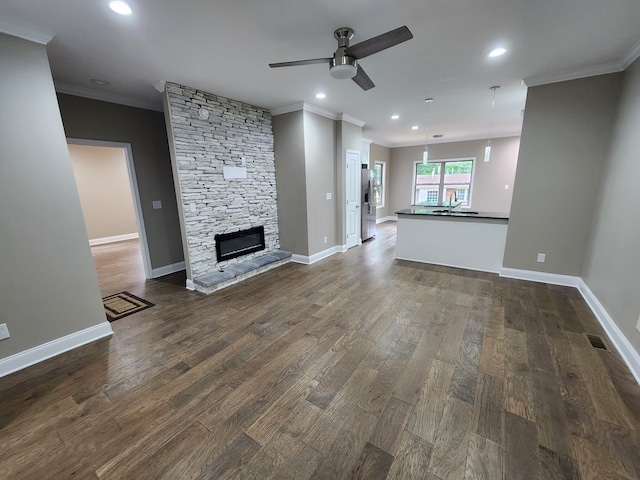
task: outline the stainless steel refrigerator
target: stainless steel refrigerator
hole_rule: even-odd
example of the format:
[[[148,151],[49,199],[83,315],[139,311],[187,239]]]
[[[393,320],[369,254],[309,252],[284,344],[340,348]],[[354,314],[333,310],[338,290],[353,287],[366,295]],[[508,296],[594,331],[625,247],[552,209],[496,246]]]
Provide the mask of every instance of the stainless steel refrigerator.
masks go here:
[[[376,232],[376,209],[375,190],[376,180],[375,171],[367,169],[367,165],[363,165],[361,187],[362,185],[361,208],[362,219],[361,222],[361,236],[363,242],[375,236]]]

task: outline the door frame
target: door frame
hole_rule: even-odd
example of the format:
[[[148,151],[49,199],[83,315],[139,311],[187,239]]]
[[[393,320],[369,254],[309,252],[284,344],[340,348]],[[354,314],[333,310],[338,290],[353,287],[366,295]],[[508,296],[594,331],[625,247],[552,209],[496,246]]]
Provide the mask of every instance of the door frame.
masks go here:
[[[145,275],[147,279],[153,278],[149,251],[140,197],[133,159],[132,149],[130,143],[85,139],[73,138],[67,137],[67,144],[74,145],[116,148],[123,149],[125,156],[129,181],[133,199],[134,208],[138,229],[139,240]]]
[[[345,154],[345,220],[344,224],[345,242],[346,249],[356,246],[362,242],[360,241],[361,235],[361,221],[356,221],[355,241],[350,245],[349,240],[348,231],[349,213],[348,194],[349,184],[348,186],[349,175],[347,171],[349,163],[348,161],[348,157],[351,153],[357,156],[354,178],[356,183],[355,188],[355,204],[356,214],[360,213],[361,201],[361,175],[360,171],[361,165],[361,151],[352,149],[346,149]]]

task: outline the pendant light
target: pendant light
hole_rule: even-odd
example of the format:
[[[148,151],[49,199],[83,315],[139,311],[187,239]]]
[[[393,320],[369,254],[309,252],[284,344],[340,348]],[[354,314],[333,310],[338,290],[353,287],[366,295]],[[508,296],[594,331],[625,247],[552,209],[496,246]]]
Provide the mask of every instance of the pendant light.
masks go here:
[[[495,102],[495,97],[496,91],[501,86],[497,85],[489,88],[493,91],[493,97],[491,107],[490,122],[489,139],[488,139],[485,147],[484,160],[486,162],[490,162],[491,148],[492,124],[493,120],[493,113]]]
[[[428,163],[429,154],[428,147],[428,133],[429,132],[425,131],[425,144],[423,153],[423,157],[422,161],[423,165],[429,164]],[[433,102],[433,98],[429,98],[425,99],[425,103],[427,103],[427,118],[429,114],[429,104]]]

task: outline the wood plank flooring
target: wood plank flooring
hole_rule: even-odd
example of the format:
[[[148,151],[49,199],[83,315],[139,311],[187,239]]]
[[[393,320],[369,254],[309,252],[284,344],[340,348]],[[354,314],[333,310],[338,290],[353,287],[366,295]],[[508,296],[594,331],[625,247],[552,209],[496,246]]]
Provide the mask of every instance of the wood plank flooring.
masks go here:
[[[103,296],[125,290],[153,302],[156,306],[112,323],[114,336],[0,379],[0,477],[15,479],[427,479],[431,480],[508,479],[640,479],[640,388],[616,352],[593,349],[584,333],[605,335],[576,289],[501,278],[495,275],[395,260],[395,223],[380,224],[376,239],[310,266],[291,263],[208,296],[185,290],[183,273],[145,282],[136,240],[92,248]]]

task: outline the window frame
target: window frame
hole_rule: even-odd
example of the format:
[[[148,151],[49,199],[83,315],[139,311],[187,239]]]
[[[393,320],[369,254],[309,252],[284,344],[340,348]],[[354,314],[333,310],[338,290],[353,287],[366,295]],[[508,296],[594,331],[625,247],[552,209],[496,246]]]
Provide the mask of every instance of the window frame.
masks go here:
[[[377,208],[383,208],[385,205],[385,195],[386,187],[385,183],[386,168],[387,166],[385,161],[378,160],[373,162],[375,172],[375,167],[379,165],[381,166],[381,172],[380,179],[381,179],[379,187],[380,195],[380,204],[375,204]]]
[[[461,208],[466,209],[471,208],[472,204],[474,185],[476,163],[477,157],[462,157],[458,158],[429,159],[428,163],[441,164],[441,171],[442,171],[440,184],[438,186],[438,199],[444,193],[444,173],[446,170],[446,163],[450,162],[467,161],[471,161],[472,163],[471,177],[469,183],[469,196],[467,205],[462,205]],[[412,180],[412,187],[410,201],[410,205],[415,206],[424,206],[416,204],[416,197],[417,189],[416,185],[417,181],[417,166],[423,163],[421,160],[413,161]]]

